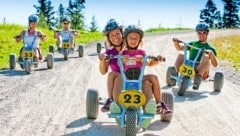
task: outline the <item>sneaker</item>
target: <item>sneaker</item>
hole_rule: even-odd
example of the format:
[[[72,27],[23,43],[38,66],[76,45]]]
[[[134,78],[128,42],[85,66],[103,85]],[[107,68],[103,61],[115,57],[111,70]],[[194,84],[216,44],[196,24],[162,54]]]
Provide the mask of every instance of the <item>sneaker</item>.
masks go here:
[[[149,100],[145,108],[145,114],[155,114],[156,110],[155,112],[156,106],[156,104],[154,100],[152,99],[150,100]],[[140,127],[145,128],[145,129],[148,128],[149,124],[150,126],[151,120],[150,118],[145,118],[147,119],[143,119],[140,123]]]
[[[162,114],[166,116],[172,115],[172,110],[170,110],[164,102],[160,102],[162,103],[157,104],[156,110],[157,108],[156,113],[158,114]]]
[[[199,75],[198,75],[194,77],[194,81],[193,88],[194,90],[198,90],[201,83],[202,77]]]
[[[102,112],[108,112],[109,110],[110,104],[112,103],[112,99],[108,98],[105,104],[104,105],[101,109]]]
[[[119,105],[115,102],[112,102],[110,105],[110,111],[111,113],[115,113],[116,114],[121,113],[121,109]]]

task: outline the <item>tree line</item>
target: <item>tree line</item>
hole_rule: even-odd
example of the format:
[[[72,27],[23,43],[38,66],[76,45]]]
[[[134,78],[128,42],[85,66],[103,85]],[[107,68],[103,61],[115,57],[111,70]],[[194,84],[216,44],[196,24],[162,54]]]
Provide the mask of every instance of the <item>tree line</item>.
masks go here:
[[[53,6],[52,5],[51,0],[38,0],[39,5],[33,5],[40,19],[39,24],[41,26],[50,28],[55,27],[60,28],[61,26],[61,21],[64,16],[67,15],[71,18],[72,22],[72,26],[71,24],[72,29],[84,30],[87,28],[86,27],[84,23],[84,16],[82,11],[85,9],[85,0],[69,0],[68,5],[68,7],[64,7],[63,4],[60,3],[57,11],[55,11]],[[240,26],[240,22],[238,13],[239,13],[240,0],[222,0],[223,6],[224,4],[223,14],[217,9],[216,5],[213,0],[207,0],[207,4],[206,2],[205,8],[200,10],[199,21],[207,24],[212,28],[218,29],[225,28],[239,28]],[[89,30],[93,32],[98,30],[97,22],[95,18],[95,16],[92,17],[92,21],[90,24]]]
[[[59,10],[55,11],[53,6],[51,0],[38,0],[39,5],[34,5],[32,6],[36,9],[36,13],[39,17],[39,26],[46,27],[47,27],[50,29],[54,27],[61,28],[61,20],[62,20],[64,16],[69,16],[71,19],[71,25],[72,29],[83,30],[86,28],[84,21],[83,9],[85,9],[85,0],[69,0],[68,5],[68,7],[64,7],[62,3],[59,4],[58,9]],[[95,17],[93,16],[90,28],[89,27],[90,31],[97,31],[98,28],[97,25]]]

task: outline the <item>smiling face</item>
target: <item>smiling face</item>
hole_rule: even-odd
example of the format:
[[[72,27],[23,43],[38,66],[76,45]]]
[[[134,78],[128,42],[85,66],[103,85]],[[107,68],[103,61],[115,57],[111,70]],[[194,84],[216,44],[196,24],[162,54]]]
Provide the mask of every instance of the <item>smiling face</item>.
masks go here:
[[[133,49],[138,47],[140,42],[141,42],[141,35],[139,33],[135,32],[132,32],[128,34],[126,38],[128,44],[132,49],[133,47]]]
[[[109,40],[114,46],[118,46],[122,44],[123,39],[122,36],[122,31],[121,33],[120,29],[116,28],[118,29],[115,29],[109,32],[108,36]]]

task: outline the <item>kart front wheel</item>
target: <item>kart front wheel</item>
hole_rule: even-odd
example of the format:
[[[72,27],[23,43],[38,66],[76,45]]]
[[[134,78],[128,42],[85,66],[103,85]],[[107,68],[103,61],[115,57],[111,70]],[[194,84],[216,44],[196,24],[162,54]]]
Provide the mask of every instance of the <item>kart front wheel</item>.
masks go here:
[[[178,93],[179,96],[183,96],[186,91],[186,90],[188,87],[188,82],[189,84],[190,77],[183,77],[181,82],[180,85]]]
[[[127,109],[126,112],[126,136],[136,136],[136,109]]]

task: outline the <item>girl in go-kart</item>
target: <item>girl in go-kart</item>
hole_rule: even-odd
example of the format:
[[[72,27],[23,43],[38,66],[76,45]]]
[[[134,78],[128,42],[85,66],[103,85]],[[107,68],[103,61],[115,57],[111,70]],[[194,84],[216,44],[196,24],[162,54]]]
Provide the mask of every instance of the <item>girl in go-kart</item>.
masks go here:
[[[100,59],[100,63],[99,68],[100,66],[100,72],[105,75],[108,71],[108,67],[109,67],[113,70],[108,74],[108,82],[107,80],[108,86],[108,98],[105,104],[102,108],[103,113],[104,112],[109,111],[109,109],[110,105],[113,100],[118,101],[118,96],[120,92],[122,87],[121,82],[120,71],[117,63],[117,59],[105,60],[106,55],[118,55],[121,51],[124,45],[123,40],[123,38],[122,27],[118,25],[118,24],[114,19],[110,19],[105,27],[104,32],[107,38],[107,42],[105,43],[109,43],[111,48],[107,50],[105,54],[101,54],[99,57]],[[149,79],[151,83],[152,84],[153,92],[157,100],[159,97],[159,101],[156,102],[160,102],[160,94],[159,90],[155,88],[160,88],[159,85],[157,86],[154,84],[158,83],[158,80],[154,80],[156,76],[149,76]],[[165,106],[158,105],[157,113],[168,113],[169,109]],[[144,89],[144,82],[143,84],[143,91]],[[145,80],[148,82],[150,82],[149,81]]]
[[[142,39],[144,35],[143,31],[139,28],[133,25],[130,25],[125,29],[124,34],[124,39],[126,44],[125,49],[122,50],[122,54],[125,56],[130,57],[138,56],[142,56],[142,57],[146,55],[145,51],[138,48],[138,47],[142,45],[143,43]],[[150,74],[144,75],[143,82],[148,81],[151,83],[152,90],[156,101],[157,106],[156,107],[156,113],[159,114],[169,115],[173,113],[172,112],[162,100],[160,87],[158,78],[156,75]],[[159,61],[165,61],[165,58],[159,55],[157,60],[153,59],[149,59],[147,66],[153,66],[159,63]],[[144,89],[143,87],[143,93],[144,91],[147,96],[149,92],[145,92],[149,90],[148,88]],[[141,66],[141,62],[140,65],[138,66]]]
[[[39,46],[39,40],[44,41],[45,41],[45,37],[46,37],[42,32],[36,29],[37,25],[37,24],[39,20],[38,16],[33,14],[28,17],[28,28],[27,30],[23,30],[19,35],[20,36],[15,36],[15,40],[18,42],[20,42],[23,38],[23,43],[27,45],[32,46],[37,49],[36,53],[38,58],[38,60],[42,60],[42,56]],[[18,59],[20,61],[22,61],[22,56],[21,58],[22,49],[24,48],[21,48],[20,53],[20,55]]]
[[[195,66],[196,71],[196,75],[194,79],[193,89],[198,89],[202,79],[204,79],[208,78],[210,62],[215,68],[218,64],[217,57],[217,53],[215,48],[207,42],[207,38],[209,33],[209,26],[203,23],[201,23],[197,25],[195,29],[197,33],[198,39],[198,41],[194,41],[189,43],[190,45],[200,49],[204,49],[205,50],[197,59],[196,68]],[[183,54],[179,54],[175,62],[175,67],[177,72],[179,71],[179,67],[182,65],[184,58]],[[194,60],[197,54],[197,50],[193,48],[189,48],[189,56],[191,60]],[[179,50],[184,50],[184,47],[179,44],[180,41],[176,38],[173,38],[173,41],[176,49]]]

